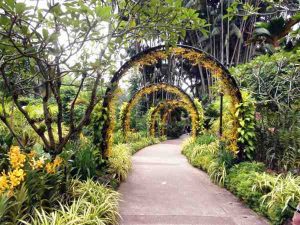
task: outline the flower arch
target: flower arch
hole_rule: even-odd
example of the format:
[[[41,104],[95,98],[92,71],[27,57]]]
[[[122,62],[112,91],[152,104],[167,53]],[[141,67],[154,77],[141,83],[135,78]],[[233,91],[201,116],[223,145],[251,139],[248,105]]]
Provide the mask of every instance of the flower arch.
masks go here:
[[[144,87],[135,93],[131,99],[128,103],[123,111],[123,115],[121,116],[122,120],[122,128],[125,139],[127,138],[127,134],[131,131],[130,126],[130,115],[131,111],[133,108],[145,94],[148,94],[162,90],[176,95],[181,101],[176,100],[170,101],[166,101],[170,104],[181,104],[181,107],[186,107],[186,109],[189,113],[191,117],[193,125],[194,123],[195,125],[193,131],[193,136],[196,136],[197,132],[197,125],[199,120],[199,116],[196,105],[194,103],[190,96],[187,94],[181,89],[173,85],[165,83],[158,83],[156,84],[152,84]],[[155,117],[159,111],[159,110],[163,108],[164,107],[157,109],[154,114]],[[159,105],[165,106],[164,104],[160,103]],[[150,132],[150,134],[154,134],[152,133]]]
[[[161,131],[161,135],[165,135],[167,133],[166,132],[165,128],[167,119],[170,114],[173,110],[177,108],[181,108],[187,111],[191,118],[192,132],[192,136],[195,137],[200,131],[201,123],[200,125],[201,121],[200,115],[197,108],[194,104],[180,100],[172,99],[174,100],[167,100],[160,103],[155,107],[151,113],[150,118],[149,130],[151,136],[155,136],[155,123],[157,116],[160,112],[162,110],[164,110],[163,115],[161,119],[162,123]]]
[[[174,47],[168,47],[164,45],[162,45],[151,48],[139,53],[134,56],[124,64],[121,67],[114,75],[110,81],[110,85],[107,89],[103,101],[103,118],[106,120],[97,122],[102,125],[101,138],[101,148],[105,157],[109,156],[113,139],[114,119],[115,110],[114,107],[115,92],[118,88],[119,81],[130,68],[137,66],[141,67],[149,65],[153,65],[157,63],[161,60],[167,59],[171,55],[175,57],[184,59],[195,65],[199,64],[211,72],[212,76],[218,79],[219,85],[224,93],[230,96],[232,105],[231,110],[232,115],[236,115],[236,106],[242,103],[242,96],[235,80],[227,69],[215,58],[209,54],[197,48],[184,45],[178,45]],[[232,139],[232,144],[237,146],[239,122],[239,118],[235,118],[233,122]]]

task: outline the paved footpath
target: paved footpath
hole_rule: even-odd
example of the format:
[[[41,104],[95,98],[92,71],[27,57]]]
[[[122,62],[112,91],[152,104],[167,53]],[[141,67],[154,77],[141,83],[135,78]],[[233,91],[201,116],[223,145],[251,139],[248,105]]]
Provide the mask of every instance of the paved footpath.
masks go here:
[[[181,153],[181,139],[164,141],[163,143],[147,147],[137,153],[133,157],[133,168],[126,182],[121,184],[119,191],[122,195],[122,200],[120,203],[120,212],[122,219],[119,224],[128,225],[147,224],[176,225],[180,224],[197,225],[265,225],[269,224],[266,220],[262,218],[245,206],[234,196],[230,192],[215,185],[210,180],[206,173],[192,167]]]

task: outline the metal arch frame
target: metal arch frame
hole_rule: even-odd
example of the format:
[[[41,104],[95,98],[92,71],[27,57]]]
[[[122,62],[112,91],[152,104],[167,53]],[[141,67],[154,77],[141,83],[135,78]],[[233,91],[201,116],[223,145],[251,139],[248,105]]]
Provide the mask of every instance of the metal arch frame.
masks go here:
[[[163,114],[162,121],[161,134],[161,135],[165,135],[165,130],[166,122],[164,118],[166,116],[170,114],[174,109],[178,108],[182,108],[186,110],[190,116],[191,118],[192,131],[192,136],[194,137],[199,133],[199,129],[198,125],[199,121],[199,113],[194,103],[192,106],[192,108],[188,108],[189,104],[186,102],[179,100],[171,99],[173,100],[167,100],[160,103],[155,107],[151,114],[151,121],[149,129],[150,130],[150,134],[151,136],[155,136],[155,126],[156,116],[158,112],[163,109],[165,110]],[[191,115],[193,112],[197,114],[197,120],[193,122],[193,119]]]
[[[103,125],[101,134],[102,136],[100,146],[104,157],[108,157],[109,155],[112,142],[112,127],[111,119],[109,114],[114,112],[110,105],[114,95],[114,91],[117,89],[119,81],[126,72],[133,66],[135,62],[149,54],[159,51],[163,51],[168,52],[169,47],[164,45],[161,45],[151,48],[139,53],[134,56],[121,66],[119,70],[115,73],[110,82],[110,86],[107,89],[103,100],[102,109],[107,109],[102,112],[107,115]],[[239,104],[243,102],[241,93],[238,86],[236,81],[231,75],[227,68],[211,55],[204,51],[194,47],[185,45],[176,45],[177,48],[193,51],[197,53],[202,54],[203,58],[209,62],[214,63],[222,72],[222,74],[228,83],[223,89],[234,89],[235,91],[234,96]],[[206,69],[211,70],[210,67]],[[202,66],[206,68],[204,64]]]
[[[166,83],[155,83],[157,84],[152,84],[144,87],[137,91],[130,100],[126,106],[124,110],[124,114],[122,123],[122,128],[125,139],[127,139],[127,135],[130,130],[130,109],[135,106],[135,105],[140,99],[144,94],[146,92],[147,94],[155,92],[161,90],[165,88],[168,88],[167,92],[169,92],[176,95],[180,98],[181,102],[185,103],[190,106],[191,106],[193,111],[196,115],[196,119],[195,123],[199,121],[199,116],[196,105],[190,96],[180,88],[174,85],[173,85]],[[180,95],[176,94],[176,92],[180,92]],[[195,136],[197,132],[195,128]]]

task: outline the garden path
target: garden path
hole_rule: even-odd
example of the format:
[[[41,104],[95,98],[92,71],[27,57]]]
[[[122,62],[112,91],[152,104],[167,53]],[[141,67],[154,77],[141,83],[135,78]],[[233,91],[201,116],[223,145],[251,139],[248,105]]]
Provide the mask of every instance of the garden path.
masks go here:
[[[212,225],[265,225],[269,224],[266,220],[262,218],[241,203],[238,199],[225,189],[219,187],[211,182],[207,174],[191,166],[183,155],[181,155],[181,145],[182,139],[170,140],[144,148],[133,156],[133,168],[126,182],[121,184],[119,191],[122,195],[122,200],[120,203],[120,213],[122,217],[120,224],[126,225],[147,224],[165,224],[173,225],[177,224]]]

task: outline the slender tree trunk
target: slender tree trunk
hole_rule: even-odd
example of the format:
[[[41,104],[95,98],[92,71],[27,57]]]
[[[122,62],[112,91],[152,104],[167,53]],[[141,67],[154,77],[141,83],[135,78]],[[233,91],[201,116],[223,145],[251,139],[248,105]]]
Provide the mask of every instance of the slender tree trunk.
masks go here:
[[[221,6],[221,10],[220,14],[221,18],[221,51],[220,49],[221,53],[221,63],[224,64],[224,31],[223,16],[223,8],[224,4],[223,0],[220,1]]]

